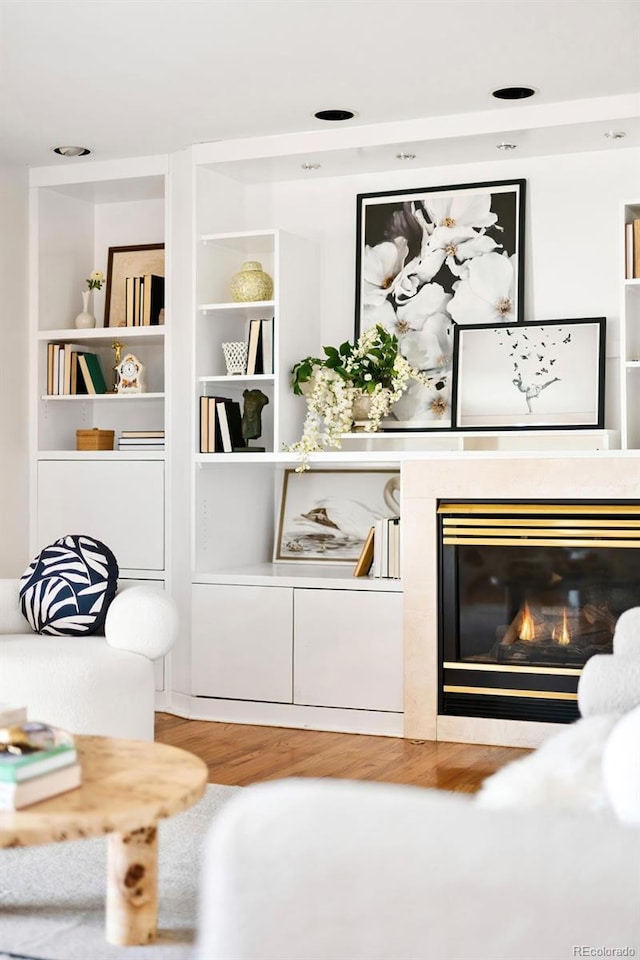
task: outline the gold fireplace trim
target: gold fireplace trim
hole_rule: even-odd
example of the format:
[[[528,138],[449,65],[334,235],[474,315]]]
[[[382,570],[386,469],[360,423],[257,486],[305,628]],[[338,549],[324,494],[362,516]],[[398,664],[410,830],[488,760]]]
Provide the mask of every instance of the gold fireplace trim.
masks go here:
[[[563,519],[554,520],[547,518],[542,519],[534,518],[492,518],[488,519],[472,518],[452,518],[443,519],[443,527],[456,526],[469,526],[481,524],[485,527],[517,526],[522,527],[543,527],[568,529],[567,521]],[[573,524],[569,524],[569,529],[593,527],[612,528],[640,528],[640,519],[584,519],[580,518]]]
[[[442,690],[446,693],[479,694],[481,695],[504,696],[539,699],[549,699],[573,701],[577,701],[578,697],[577,693],[550,691],[541,691],[484,687],[478,687],[451,685],[444,685]]]
[[[448,669],[495,672],[502,672],[559,676],[580,676],[582,672],[582,668],[562,668],[535,666],[463,662],[454,662],[444,661],[443,668]]]
[[[611,539],[605,536],[595,539],[591,539],[576,537],[555,537],[543,538],[519,535],[515,535],[511,537],[471,536],[443,536],[443,545],[461,544],[511,546],[548,546],[571,547],[610,547],[636,549],[640,548],[640,537],[634,534],[634,539],[630,540]]]
[[[437,510],[438,514],[509,514],[518,513],[544,515],[558,515],[563,516],[567,514],[580,515],[586,514],[594,516],[616,514],[624,514],[640,517],[640,506],[633,505],[555,504],[527,504],[507,503],[503,504],[459,503],[447,503],[439,505]]]

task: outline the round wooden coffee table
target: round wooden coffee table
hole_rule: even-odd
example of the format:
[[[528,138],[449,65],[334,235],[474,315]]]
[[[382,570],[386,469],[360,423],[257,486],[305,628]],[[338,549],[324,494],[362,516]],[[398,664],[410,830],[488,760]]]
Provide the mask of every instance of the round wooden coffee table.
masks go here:
[[[0,813],[0,847],[11,848],[107,835],[106,941],[119,945],[139,945],[154,941],[157,929],[157,874],[158,852],[157,822],[192,806],[203,796],[207,780],[207,768],[203,761],[184,750],[158,743],[77,735],[75,739],[82,768],[82,785],[78,788],[20,810]]]

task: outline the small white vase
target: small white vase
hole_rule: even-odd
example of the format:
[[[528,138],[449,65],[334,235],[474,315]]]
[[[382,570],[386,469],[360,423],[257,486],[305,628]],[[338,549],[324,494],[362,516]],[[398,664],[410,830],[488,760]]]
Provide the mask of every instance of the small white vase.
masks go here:
[[[75,328],[82,329],[94,328],[96,325],[96,318],[89,311],[89,303],[91,292],[91,290],[82,291],[83,308],[82,312],[77,315],[75,319]]]

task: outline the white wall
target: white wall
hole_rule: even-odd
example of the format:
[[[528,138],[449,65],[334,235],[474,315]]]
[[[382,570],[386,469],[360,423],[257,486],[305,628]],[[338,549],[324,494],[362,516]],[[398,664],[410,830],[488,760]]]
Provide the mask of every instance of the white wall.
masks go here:
[[[0,577],[20,576],[28,563],[28,284],[28,169],[4,165],[0,166],[0,329],[1,333],[0,368]]]
[[[276,226],[318,240],[321,263],[321,303],[322,343],[336,343],[353,336],[356,245],[356,197],[358,193],[496,180],[525,179],[527,193],[525,223],[525,319],[529,321],[607,316],[607,427],[619,428],[618,371],[621,262],[621,204],[640,195],[640,166],[636,149],[619,150],[424,168],[336,178],[327,178],[254,186],[248,190],[246,230]]]

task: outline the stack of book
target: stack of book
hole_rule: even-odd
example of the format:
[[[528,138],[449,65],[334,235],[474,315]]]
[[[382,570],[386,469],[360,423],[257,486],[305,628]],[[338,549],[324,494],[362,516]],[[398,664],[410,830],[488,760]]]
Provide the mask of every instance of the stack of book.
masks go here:
[[[640,279],[640,219],[636,219],[631,222],[625,224],[625,279]]]
[[[130,277],[125,277],[125,318],[126,326],[146,326],[163,324],[164,317],[165,277],[150,274],[149,275]]]
[[[250,321],[247,354],[247,375],[270,374],[274,373],[273,348],[273,318],[268,319],[254,319]]]
[[[72,735],[43,723],[23,721],[19,723],[13,723],[0,729],[0,810],[15,810],[28,806],[79,786],[81,782],[81,771]]]
[[[354,576],[370,576],[376,578],[399,579],[401,575],[400,564],[400,517],[391,517],[377,520],[371,528],[365,541],[354,571]]]
[[[118,441],[118,449],[131,451],[150,450],[164,450],[165,438],[164,430],[123,430]]]
[[[49,342],[47,346],[47,395],[103,394],[107,392],[107,387],[97,354],[83,350],[68,343],[61,344]]]
[[[236,401],[223,397],[210,397],[202,396],[200,400],[200,453],[228,453],[246,450],[246,445],[242,435],[242,418],[240,404]]]

